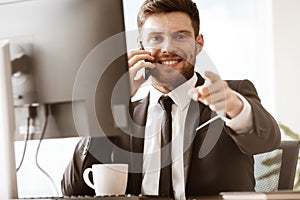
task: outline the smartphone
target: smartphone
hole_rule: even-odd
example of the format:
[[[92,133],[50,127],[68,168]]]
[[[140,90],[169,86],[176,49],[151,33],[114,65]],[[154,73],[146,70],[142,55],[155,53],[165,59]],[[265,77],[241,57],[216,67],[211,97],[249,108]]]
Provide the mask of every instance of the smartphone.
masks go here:
[[[150,69],[146,67],[144,69],[144,78],[147,80],[149,78],[150,74]],[[143,45],[141,40],[140,42],[140,50],[145,50],[145,49]],[[145,62],[151,62],[151,61],[146,59]]]

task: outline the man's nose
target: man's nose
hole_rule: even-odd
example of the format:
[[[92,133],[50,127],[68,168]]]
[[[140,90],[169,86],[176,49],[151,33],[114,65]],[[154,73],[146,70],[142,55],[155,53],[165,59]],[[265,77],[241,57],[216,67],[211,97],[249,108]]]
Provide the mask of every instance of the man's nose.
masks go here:
[[[166,39],[162,44],[161,48],[160,48],[162,53],[172,53],[176,52],[177,49],[174,41],[171,40],[173,39]]]

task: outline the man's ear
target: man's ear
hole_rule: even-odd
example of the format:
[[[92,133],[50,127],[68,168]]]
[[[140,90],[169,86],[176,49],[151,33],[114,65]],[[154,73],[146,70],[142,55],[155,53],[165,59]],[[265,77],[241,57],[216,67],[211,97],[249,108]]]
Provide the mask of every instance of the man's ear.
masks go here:
[[[199,34],[196,38],[196,49],[198,55],[201,51],[204,45],[204,39],[202,34]]]

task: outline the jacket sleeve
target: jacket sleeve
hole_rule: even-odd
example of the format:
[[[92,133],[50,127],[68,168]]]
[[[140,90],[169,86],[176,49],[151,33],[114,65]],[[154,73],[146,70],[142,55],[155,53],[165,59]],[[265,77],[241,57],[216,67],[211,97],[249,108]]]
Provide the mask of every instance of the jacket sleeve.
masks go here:
[[[76,146],[74,151],[73,156],[64,173],[61,182],[61,189],[64,196],[70,196],[87,195],[92,196],[96,194],[93,189],[86,185],[84,181],[82,176],[85,169],[92,167],[93,164],[106,163],[110,163],[111,161],[110,157],[112,149],[111,142],[106,138],[99,138],[85,137],[80,140]]]
[[[251,110],[253,118],[253,128],[252,132],[243,134],[235,134],[230,128],[226,127],[229,134],[235,141],[236,143],[243,152],[247,154],[252,155],[269,151],[276,149],[279,145],[281,140],[281,135],[279,127],[276,121],[272,116],[262,105],[259,98],[255,88],[253,84],[248,80],[241,81],[235,81],[229,82],[229,86],[240,94],[244,96],[251,106]]]

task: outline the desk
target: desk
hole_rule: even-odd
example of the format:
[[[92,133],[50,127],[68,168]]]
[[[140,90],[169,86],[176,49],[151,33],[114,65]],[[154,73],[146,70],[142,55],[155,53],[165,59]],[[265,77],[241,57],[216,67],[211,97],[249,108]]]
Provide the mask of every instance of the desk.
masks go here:
[[[210,196],[206,196],[188,197],[187,200],[243,200],[300,200],[300,191],[284,190],[279,190],[281,191],[269,192],[265,193],[253,192],[224,192],[219,195]],[[32,200],[37,199],[44,199],[42,200],[49,199],[55,199],[59,200],[63,199],[70,200],[175,200],[172,198],[168,197],[146,196],[123,195],[121,196],[105,196],[99,197],[89,196],[85,196],[57,197],[42,197],[24,198],[24,200],[28,199]]]
[[[74,196],[68,197],[44,197],[38,198],[40,197],[32,198],[25,198],[22,200],[26,200],[31,199],[29,200],[41,199],[45,200],[46,199],[55,199],[60,200],[64,199],[69,200],[174,200],[173,198],[167,197],[146,196],[134,196],[130,195],[132,196],[112,196],[98,197],[86,196],[82,196],[72,197]],[[188,197],[187,200],[221,200],[221,197],[219,196],[200,196],[196,197]]]
[[[300,191],[286,190],[280,190],[278,191],[262,193],[264,192],[224,192],[220,194],[220,199],[231,200],[250,200],[248,199],[255,200],[300,200]]]

